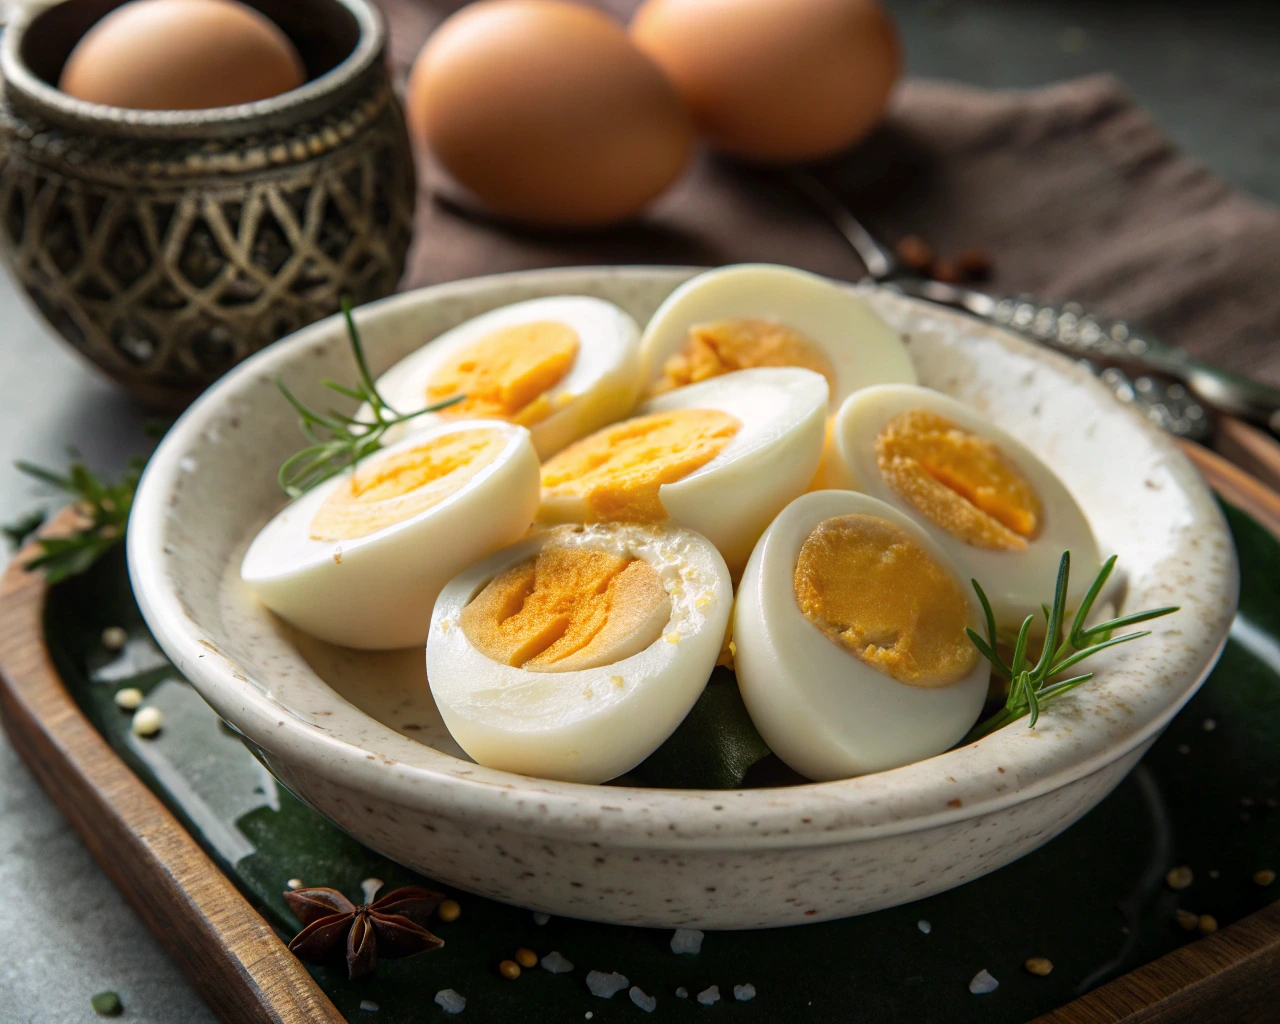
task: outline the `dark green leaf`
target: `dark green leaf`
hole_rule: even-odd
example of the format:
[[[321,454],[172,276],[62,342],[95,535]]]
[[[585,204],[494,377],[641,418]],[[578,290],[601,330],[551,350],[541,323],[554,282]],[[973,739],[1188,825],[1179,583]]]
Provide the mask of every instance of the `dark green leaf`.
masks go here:
[[[732,789],[740,787],[749,769],[771,752],[754,727],[740,694],[734,675],[726,669],[717,668],[695,705],[671,737],[630,774],[646,785],[664,788]]]

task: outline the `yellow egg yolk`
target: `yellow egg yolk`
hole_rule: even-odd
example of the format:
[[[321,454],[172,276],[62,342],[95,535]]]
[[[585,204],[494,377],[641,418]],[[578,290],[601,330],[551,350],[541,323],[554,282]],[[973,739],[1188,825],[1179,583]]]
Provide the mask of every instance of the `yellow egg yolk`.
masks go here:
[[[510,568],[493,579],[463,611],[458,622],[468,640],[476,649],[495,661],[533,671],[570,671],[610,664],[640,652],[660,638],[671,614],[670,599],[656,570],[646,562],[625,555],[549,544],[534,558]]]
[[[916,409],[891,419],[876,439],[877,464],[885,481],[930,521],[969,544],[983,549],[1020,551],[1039,534],[1043,517],[1041,502],[1030,482],[994,443],[932,413]]]
[[[541,481],[545,498],[578,497],[584,500],[587,521],[658,522],[668,517],[659,497],[660,486],[682,479],[715,458],[739,430],[742,423],[732,415],[713,409],[679,409],[638,417],[607,427],[567,447],[543,465]]]
[[[854,514],[824,520],[805,539],[793,573],[796,601],[805,617],[832,641],[866,664],[900,683],[927,688],[945,687],[961,680],[974,668],[978,655],[964,631],[970,624],[970,607],[958,583],[933,560],[925,549],[897,525],[873,516]]]
[[[824,350],[804,334],[782,323],[758,319],[716,321],[692,326],[682,351],[667,359],[662,368],[662,375],[653,386],[653,393],[660,393],[737,370],[756,367],[799,367],[821,373],[835,391],[835,369]]]
[[[537,423],[556,411],[555,404],[547,392],[564,378],[576,360],[580,345],[577,333],[565,323],[543,321],[506,327],[481,338],[454,355],[435,371],[426,389],[427,403],[435,404],[460,396],[466,397],[441,412],[446,415],[473,418],[497,418],[527,426]]]
[[[324,541],[362,538],[425,511],[456,492],[502,453],[509,436],[500,429],[479,428],[444,434],[420,445],[379,459],[375,457],[358,465],[354,473],[334,490],[317,511],[310,526],[311,538]]]

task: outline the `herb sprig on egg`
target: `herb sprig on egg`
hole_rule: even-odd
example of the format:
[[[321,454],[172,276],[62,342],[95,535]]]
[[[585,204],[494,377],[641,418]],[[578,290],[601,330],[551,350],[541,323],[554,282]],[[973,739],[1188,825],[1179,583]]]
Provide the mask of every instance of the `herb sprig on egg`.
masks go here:
[[[286,460],[278,472],[279,486],[293,499],[321,483],[356,465],[362,459],[380,449],[386,434],[393,427],[426,414],[437,412],[464,400],[466,396],[460,395],[409,413],[399,413],[388,404],[379,393],[370,372],[349,299],[343,298],[342,310],[360,378],[354,387],[348,387],[326,378],[319,383],[338,394],[364,402],[373,420],[358,419],[331,409],[325,414],[318,413],[301,402],[281,380],[277,380],[277,387],[299,414],[302,433],[312,443]]]
[[[1070,552],[1064,552],[1060,560],[1053,604],[1043,608],[1047,623],[1046,639],[1039,659],[1032,664],[1027,657],[1029,635],[1035,616],[1027,616],[1020,627],[1010,663],[1006,663],[997,650],[995,618],[989,600],[976,579],[970,581],[982,605],[988,634],[985,640],[972,627],[966,630],[971,642],[1001,676],[1011,681],[1004,709],[974,726],[963,742],[972,742],[1030,714],[1029,727],[1035,727],[1041,711],[1046,705],[1093,678],[1092,671],[1060,679],[1070,669],[1102,650],[1150,635],[1150,629],[1117,636],[1112,635],[1115,631],[1176,612],[1178,606],[1168,606],[1117,617],[1091,627],[1085,625],[1117,561],[1114,554],[1101,567],[1077,611],[1065,638],[1061,636],[1066,617],[1066,605],[1070,567]]]

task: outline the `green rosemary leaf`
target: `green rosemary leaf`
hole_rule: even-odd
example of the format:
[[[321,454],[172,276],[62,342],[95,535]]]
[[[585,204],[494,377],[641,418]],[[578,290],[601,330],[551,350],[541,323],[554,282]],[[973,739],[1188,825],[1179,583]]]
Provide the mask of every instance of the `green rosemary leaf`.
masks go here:
[[[1076,647],[1085,646],[1083,635],[1088,618],[1092,611],[1093,606],[1111,574],[1118,559],[1118,555],[1112,555],[1103,565],[1096,576],[1079,607],[1074,618],[1069,637],[1072,646]]]
[[[1052,605],[1041,605],[1046,617],[1046,637],[1036,665],[1027,667],[1026,658],[1029,630],[1035,616],[1027,616],[1019,630],[1009,671],[1010,685],[1005,707],[986,720],[976,724],[961,743],[973,742],[1025,716],[1030,716],[1029,727],[1035,727],[1042,712],[1048,704],[1093,678],[1095,673],[1085,673],[1064,679],[1060,678],[1067,670],[1103,650],[1150,635],[1150,631],[1138,631],[1114,638],[1110,633],[1121,627],[1151,620],[1180,610],[1172,606],[1131,613],[1087,629],[1083,626],[1117,561],[1114,555],[1102,565],[1086,594],[1064,639],[1062,633],[1069,582],[1070,555],[1065,551],[1060,561]],[[980,584],[972,582],[983,606],[991,641],[984,641],[972,628],[965,631],[980,654],[998,671],[1006,669],[995,650],[995,622]]]
[[[47,517],[46,509],[35,509],[21,516],[17,519],[0,527],[0,531],[12,549],[16,549],[22,546],[31,536],[37,532],[44,523]]]
[[[1100,636],[1128,626],[1147,621],[1179,611],[1181,606],[1166,606],[1148,611],[1134,613],[1104,622],[1085,631],[1083,635],[1084,639],[1089,640],[1094,636]]]
[[[75,489],[71,478],[64,476],[60,476],[53,472],[37,465],[20,460],[13,464],[19,471],[31,477],[63,491],[74,493]]]

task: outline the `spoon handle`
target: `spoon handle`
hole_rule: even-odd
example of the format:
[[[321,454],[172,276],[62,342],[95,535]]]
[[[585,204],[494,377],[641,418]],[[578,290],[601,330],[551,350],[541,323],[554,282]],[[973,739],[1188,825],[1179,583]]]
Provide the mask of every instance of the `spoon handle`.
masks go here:
[[[918,277],[905,268],[894,252],[877,239],[829,188],[808,171],[794,170],[789,174],[791,184],[811,200],[850,244],[866,267],[870,279],[912,296],[956,308],[1084,360],[1121,400],[1141,408],[1157,425],[1178,436],[1203,442],[1213,435],[1214,425],[1210,410],[1250,420],[1280,437],[1280,390],[1211,365],[1132,329],[1124,321],[1110,320],[1088,313],[1078,303],[1048,304],[1027,297],[999,298],[968,288]]]

